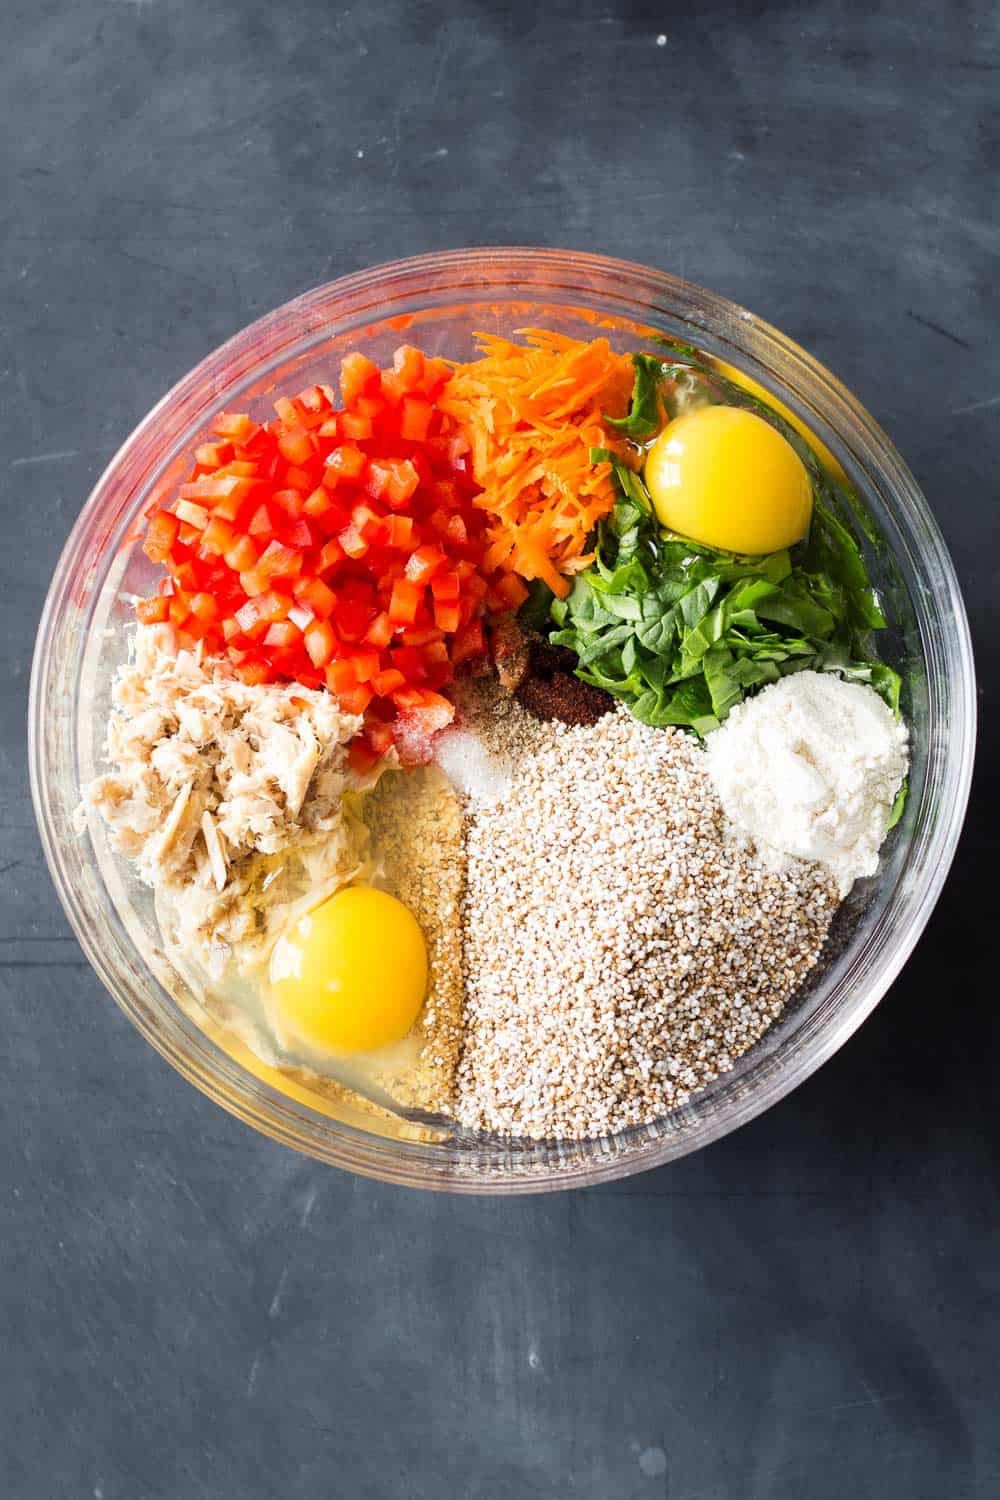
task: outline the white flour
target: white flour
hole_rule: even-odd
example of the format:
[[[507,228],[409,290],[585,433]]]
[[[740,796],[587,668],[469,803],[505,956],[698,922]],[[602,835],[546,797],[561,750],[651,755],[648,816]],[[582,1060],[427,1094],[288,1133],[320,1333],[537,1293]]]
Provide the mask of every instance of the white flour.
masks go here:
[[[475,733],[459,728],[446,729],[437,737],[434,748],[435,760],[457,792],[475,802],[491,802],[503,795],[509,785],[512,769],[510,762],[492,752],[490,747]]]
[[[873,689],[829,674],[806,671],[786,677],[734,708],[723,726],[708,737],[706,744],[711,777],[735,837],[754,844],[762,861],[775,869],[787,865],[789,857],[816,861],[827,867],[843,898],[857,878],[875,873],[893,802],[908,768],[907,731]]]

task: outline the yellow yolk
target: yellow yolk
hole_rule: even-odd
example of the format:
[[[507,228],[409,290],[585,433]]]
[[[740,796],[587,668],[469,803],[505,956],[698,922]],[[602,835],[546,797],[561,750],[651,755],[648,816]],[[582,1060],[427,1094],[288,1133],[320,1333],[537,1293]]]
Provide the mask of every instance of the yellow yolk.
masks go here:
[[[340,1055],[372,1051],[404,1038],[422,1008],[427,986],[427,952],[421,928],[407,907],[387,892],[361,886],[342,889],[302,918],[277,942],[271,962],[271,982],[279,1032],[290,1044]]]
[[[769,405],[782,416],[805,440],[819,459],[822,465],[842,483],[849,483],[843,468],[830,451],[796,414],[771,392],[747,374],[726,362],[716,359],[711,362],[718,370],[749,393]]]
[[[812,487],[807,469],[789,442],[762,417],[739,407],[707,406],[677,418],[663,430],[646,455],[644,476],[657,516],[664,526],[703,544],[726,551],[755,555],[780,550],[802,539],[808,531],[812,508]]]

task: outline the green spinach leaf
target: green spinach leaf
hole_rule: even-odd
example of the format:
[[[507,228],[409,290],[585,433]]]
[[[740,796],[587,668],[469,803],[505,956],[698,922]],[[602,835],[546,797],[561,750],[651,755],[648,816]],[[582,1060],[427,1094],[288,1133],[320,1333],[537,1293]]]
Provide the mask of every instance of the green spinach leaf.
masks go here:
[[[604,423],[640,443],[655,434],[661,425],[659,401],[659,383],[662,374],[663,362],[655,357],[635,352],[632,356],[634,371],[634,381],[630,409],[626,417],[617,419],[604,416]]]

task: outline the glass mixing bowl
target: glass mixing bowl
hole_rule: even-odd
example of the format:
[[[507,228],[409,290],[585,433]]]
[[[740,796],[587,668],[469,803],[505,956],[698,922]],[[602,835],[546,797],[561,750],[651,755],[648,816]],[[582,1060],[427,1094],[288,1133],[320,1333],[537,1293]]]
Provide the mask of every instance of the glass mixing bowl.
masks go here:
[[[748,1121],[802,1082],[850,1036],[882,997],[914,947],[946,878],[964,815],[973,764],[975,724],[974,672],[966,619],[952,564],[926,502],[885,434],[831,374],[784,336],[725,299],[660,272],[587,254],[524,249],[483,249],[425,256],[368,270],[307,293],[239,333],[180,382],[134,431],[101,478],[74,528],[55,572],[40,624],[31,686],[30,749],[33,793],[45,851],[63,906],[94,969],[129,1018],[170,1064],[222,1106],[271,1137],[341,1168],[400,1184],[464,1192],[542,1191],[603,1181],[650,1168],[697,1149]],[[175,484],[191,444],[220,408],[269,414],[271,395],[331,377],[341,353],[357,345],[383,363],[403,337],[437,353],[468,357],[475,330],[502,332],[537,324],[586,337],[602,330],[623,350],[655,330],[686,339],[758,381],[806,422],[842,466],[870,521],[869,565],[893,621],[885,647],[902,674],[914,756],[905,819],[889,838],[877,876],[859,883],[839,913],[823,960],[780,1020],[734,1068],[681,1108],[651,1125],[584,1142],[513,1142],[381,1119],[348,1098],[278,1075],[207,1018],[161,952],[149,896],[93,828],[90,838],[74,836],[71,820],[81,785],[99,770],[113,672],[125,654],[131,595],[147,592],[154,572],[135,540],[144,505]]]

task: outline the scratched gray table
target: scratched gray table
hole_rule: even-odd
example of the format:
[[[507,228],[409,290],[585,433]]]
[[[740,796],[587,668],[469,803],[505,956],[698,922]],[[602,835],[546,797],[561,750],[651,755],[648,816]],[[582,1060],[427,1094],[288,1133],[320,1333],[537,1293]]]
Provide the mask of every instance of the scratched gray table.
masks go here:
[[[996,1390],[999,1278],[994,911],[997,733],[988,722],[975,806],[956,872],[918,953],[874,1018],[823,1072],[762,1120],[692,1160],[614,1187],[539,1200],[463,1201],[399,1191],[332,1173],[249,1133],[176,1078],[126,1024],[85,967],[54,899],[36,841],[26,785],[23,728],[30,648],[45,585],[66,533],[101,465],[161,392],[228,334],[300,289],[384,258],[463,243],[530,242],[600,249],[686,274],[755,309],[815,351],[858,392],[906,453],[942,521],[967,590],[989,710],[997,677],[995,524],[1000,453],[1000,362],[997,351],[999,13],[993,4],[786,3],[469,5],[262,3],[258,0],[8,0],[0,77],[3,128],[2,570],[0,1099],[5,1145],[0,1176],[0,1492],[14,1500],[318,1500],[564,1500],[966,1500],[1000,1493]]]

